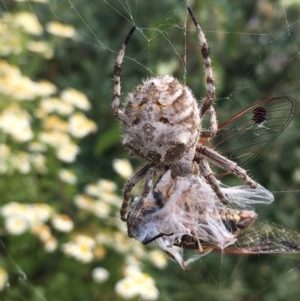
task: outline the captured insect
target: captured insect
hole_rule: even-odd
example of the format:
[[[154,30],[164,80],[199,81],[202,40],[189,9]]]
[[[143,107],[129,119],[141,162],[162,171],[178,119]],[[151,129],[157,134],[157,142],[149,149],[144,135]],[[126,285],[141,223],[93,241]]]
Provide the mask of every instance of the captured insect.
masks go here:
[[[300,233],[296,231],[289,229],[283,227],[272,222],[256,220],[255,223],[245,230],[240,232],[237,236],[237,241],[233,244],[229,246],[222,250],[216,247],[211,251],[216,252],[223,252],[227,254],[246,255],[269,254],[281,254],[300,253]]]
[[[225,221],[237,225],[236,240],[235,242],[223,248],[206,241],[200,241],[203,252],[203,256],[209,252],[214,252],[235,255],[250,255],[273,254],[291,254],[300,253],[300,232],[286,228],[271,222],[267,221],[256,220],[256,216],[251,216],[251,211],[246,211],[242,214],[248,215],[246,222],[251,220],[253,218],[252,222],[244,228],[240,229],[238,227],[239,222],[243,224],[245,223],[242,217],[237,223],[237,220],[231,219]],[[180,243],[175,241],[174,246],[178,246],[184,249],[193,249],[199,251],[197,238],[193,234],[182,236]],[[186,266],[200,257],[196,255],[192,257],[186,262],[180,262],[172,254],[167,252],[170,257],[178,261],[182,268],[186,270]]]
[[[270,204],[273,200],[273,195],[269,191],[258,185],[256,189],[252,189],[246,186],[228,187],[220,183],[221,190],[225,194],[231,202],[232,206],[238,209],[230,208],[220,203],[211,187],[202,176],[194,175],[190,175],[173,179],[169,170],[153,186],[151,190],[144,200],[143,205],[137,217],[137,222],[133,225],[128,225],[130,227],[132,236],[144,244],[153,242],[161,249],[167,252],[170,257],[174,259],[185,269],[188,264],[200,257],[214,250],[225,250],[237,241],[237,236],[246,229],[250,227],[257,217],[257,215],[254,211],[250,210],[254,204]],[[195,249],[199,251],[186,261],[182,256],[182,249]],[[131,207],[135,211],[135,202],[140,201],[137,197]]]
[[[207,94],[199,105],[189,88],[171,76],[165,75],[147,79],[132,92],[128,95],[124,110],[120,109],[121,82],[121,66],[125,54],[125,50],[136,28],[132,28],[126,38],[120,50],[115,63],[114,72],[114,88],[112,106],[115,116],[122,122],[124,135],[123,144],[129,148],[132,155],[145,159],[148,163],[129,179],[124,189],[124,197],[120,213],[122,221],[127,221],[128,229],[128,235],[132,237],[132,228],[134,228],[143,206],[143,201],[151,189],[151,183],[156,174],[160,176],[170,169],[173,179],[179,176],[184,177],[199,172],[209,184],[221,203],[226,204],[232,201],[225,195],[210,168],[208,161],[229,173],[233,174],[239,178],[249,187],[254,189],[259,186],[235,161],[242,165],[247,163],[256,156],[280,134],[289,122],[294,110],[294,102],[287,97],[270,98],[262,101],[240,112],[218,127],[215,110],[213,105],[215,97],[215,88],[208,44],[201,28],[192,10],[188,8],[189,13],[195,25],[204,61]],[[130,203],[132,188],[144,178],[143,190],[140,197],[134,204],[135,208],[131,207],[130,214],[128,214]],[[224,141],[230,140],[230,146],[220,154],[216,151],[203,145],[207,141],[213,138],[217,140],[216,148]],[[201,129],[201,121],[205,113],[209,113],[209,130]]]
[[[282,96],[280,97],[270,98],[262,100],[252,105],[233,116],[223,123],[219,125],[218,130],[214,139],[214,147],[221,151],[225,156],[234,161],[238,161],[240,165],[245,166],[257,156],[278,137],[287,126],[292,119],[295,107],[294,100],[286,96]],[[228,141],[227,147],[225,147],[225,142]],[[205,142],[203,139],[202,144]]]

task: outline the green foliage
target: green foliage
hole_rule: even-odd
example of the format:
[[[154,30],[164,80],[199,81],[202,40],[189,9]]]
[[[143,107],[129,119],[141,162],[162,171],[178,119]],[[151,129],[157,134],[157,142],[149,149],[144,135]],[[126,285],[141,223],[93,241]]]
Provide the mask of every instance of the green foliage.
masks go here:
[[[21,73],[32,81],[48,80],[57,87],[56,97],[61,97],[59,92],[71,87],[84,93],[92,104],[92,110],[84,113],[97,123],[98,133],[85,138],[71,137],[81,150],[77,160],[69,167],[76,174],[77,182],[70,185],[59,178],[59,170],[68,168],[70,163],[58,159],[56,146],[46,144],[48,150],[40,152],[45,158],[46,173],[31,165],[30,172],[20,173],[16,167],[8,167],[9,172],[2,172],[0,184],[1,199],[0,206],[14,202],[30,205],[43,203],[50,206],[56,214],[65,214],[74,222],[74,228],[69,232],[61,232],[52,225],[52,216],[45,223],[59,247],[50,252],[45,249],[46,242],[30,229],[20,235],[11,235],[5,227],[5,218],[1,218],[1,251],[0,264],[9,274],[10,288],[4,290],[0,295],[9,300],[124,300],[115,292],[115,285],[125,277],[124,269],[131,265],[127,262],[138,260],[140,268],[153,277],[160,294],[159,300],[299,300],[299,256],[261,256],[247,257],[213,254],[204,257],[193,265],[187,274],[172,262],[163,271],[146,262],[149,255],[135,240],[126,238],[126,232],[118,218],[118,210],[121,200],[121,187],[106,190],[102,188],[102,202],[109,206],[109,213],[100,217],[94,214],[93,210],[81,207],[74,201],[76,195],[93,204],[101,199],[82,192],[87,185],[101,178],[120,181],[113,172],[112,161],[116,158],[128,158],[128,152],[122,147],[119,127],[111,111],[114,61],[122,43],[133,22],[139,29],[128,46],[123,66],[122,83],[122,97],[124,102],[128,92],[145,78],[167,70],[190,86],[198,99],[205,97],[203,63],[194,27],[187,14],[185,4],[180,1],[116,1],[49,0],[49,5],[30,1],[20,2],[7,1],[6,6],[2,5],[2,11],[6,10],[13,17],[19,12],[33,12],[44,30],[40,35],[33,35],[7,21],[0,38],[0,55],[10,66],[14,65]],[[300,70],[299,3],[291,1],[193,1],[193,9],[206,35],[210,48],[217,90],[216,106],[219,122],[224,121],[242,109],[259,100],[272,96],[288,95],[298,102]],[[257,181],[271,191],[286,191],[299,189],[300,155],[298,151],[300,118],[298,108],[293,120],[284,133],[247,168]],[[34,133],[32,140],[18,142],[8,134],[1,132],[0,142],[9,146],[12,153],[27,152],[31,157],[35,152],[28,150],[30,142],[37,139],[44,128],[47,116],[36,118],[35,111],[45,96],[36,96],[30,101],[18,101],[15,96],[1,92],[0,101],[1,113],[11,103],[17,104],[23,111],[30,112],[32,129]],[[260,218],[276,222],[288,228],[300,229],[299,193],[277,193],[275,197],[275,202],[266,208],[255,208]],[[95,239],[99,233],[103,236],[94,248],[93,260],[85,263],[67,254],[62,248],[66,243],[71,242],[80,234]],[[64,38],[51,34],[45,29],[50,21],[58,21],[75,28],[77,35],[72,38]],[[93,269],[100,266],[110,272],[110,276],[104,283],[96,283],[92,276]],[[40,52],[30,51],[27,46],[30,41],[42,41],[47,43],[46,51]],[[5,52],[4,45],[12,45],[9,53]],[[60,116],[65,123],[69,117]]]

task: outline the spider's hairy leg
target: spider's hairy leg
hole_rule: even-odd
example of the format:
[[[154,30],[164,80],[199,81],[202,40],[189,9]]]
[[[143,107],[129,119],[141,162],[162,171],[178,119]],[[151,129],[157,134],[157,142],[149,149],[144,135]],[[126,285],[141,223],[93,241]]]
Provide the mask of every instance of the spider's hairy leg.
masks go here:
[[[160,174],[165,171],[164,167],[163,170],[160,168],[156,166],[153,165],[149,167],[144,180],[143,189],[142,193],[138,200],[136,204],[129,214],[127,219],[128,235],[130,237],[135,237],[130,233],[132,233],[135,226],[138,221],[141,211],[145,197],[148,195],[152,186],[152,182],[153,178],[158,172]]]
[[[213,174],[207,161],[200,155],[198,153],[195,157],[195,160],[198,164],[200,172],[207,181],[217,196],[220,201],[225,205],[226,205],[230,202],[223,192],[221,190],[219,184]]]
[[[147,174],[148,170],[155,164],[147,164],[144,166],[129,179],[126,184],[124,188],[123,199],[122,205],[120,211],[121,220],[124,221],[126,221],[127,220],[126,215],[128,211],[131,196],[132,188]]]
[[[135,26],[131,28],[131,29],[122,45],[117,57],[114,68],[114,88],[113,95],[112,108],[114,112],[114,114],[118,119],[123,120],[123,111],[119,109],[121,93],[121,80],[120,80],[122,68],[121,65],[122,64],[125,53],[126,47],[130,40],[136,28]]]
[[[213,106],[211,106],[209,110],[210,118],[210,129],[208,130],[204,130],[200,132],[200,138],[211,138],[215,137],[216,133],[218,129],[217,117],[216,114],[215,110]]]
[[[221,155],[217,152],[204,146],[198,146],[197,148],[197,152],[198,154],[202,154],[204,156],[214,164],[224,170],[228,171],[232,173],[240,179],[248,186],[253,189],[257,188],[258,184],[248,176],[246,171],[242,168],[237,165],[238,164],[234,162]]]
[[[216,114],[213,105],[215,98],[215,86],[214,82],[213,75],[211,60],[209,54],[209,47],[207,41],[203,32],[193,12],[189,6],[188,11],[193,21],[197,31],[199,42],[201,46],[201,50],[204,61],[206,78],[206,88],[208,93],[206,97],[203,99],[200,110],[200,118],[208,111],[210,115],[211,126],[210,131],[213,138],[218,128],[217,123]]]

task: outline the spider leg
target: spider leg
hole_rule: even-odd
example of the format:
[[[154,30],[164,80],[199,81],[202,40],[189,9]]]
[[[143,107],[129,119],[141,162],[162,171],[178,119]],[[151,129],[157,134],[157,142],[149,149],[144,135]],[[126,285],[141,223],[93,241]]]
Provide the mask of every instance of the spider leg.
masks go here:
[[[209,47],[207,41],[203,32],[193,12],[189,6],[188,11],[193,21],[197,31],[199,43],[201,46],[201,50],[204,61],[206,78],[206,88],[208,93],[206,97],[203,99],[200,110],[200,118],[208,111],[210,115],[210,127],[209,134],[210,132],[210,137],[214,137],[217,131],[218,127],[217,123],[217,119],[214,107],[213,108],[213,103],[215,99],[215,86],[213,76],[211,60],[209,54]]]
[[[218,129],[218,124],[217,119],[216,112],[213,106],[213,105],[209,108],[210,120],[210,129],[208,130],[204,130],[200,132],[200,138],[211,138],[215,137],[216,134]]]
[[[120,102],[121,88],[121,80],[120,80],[122,68],[121,67],[125,53],[126,47],[130,40],[134,31],[135,31],[136,27],[135,26],[131,28],[131,29],[122,45],[117,57],[114,68],[114,84],[113,95],[112,108],[114,112],[114,114],[118,119],[123,120],[123,111],[119,109]]]
[[[124,188],[123,198],[123,202],[120,211],[121,220],[124,221],[126,221],[127,220],[126,215],[127,214],[130,201],[131,197],[132,188],[146,175],[148,171],[153,165],[154,164],[147,164],[144,166],[129,179],[126,184]]]
[[[137,202],[135,206],[130,212],[127,219],[128,233],[129,238],[130,237],[134,237],[131,234],[138,220],[143,204],[145,197],[149,194],[153,177],[158,173],[162,173],[162,170],[156,166],[153,165],[148,168],[144,181],[142,193]],[[164,172],[166,170],[164,169],[163,169]]]
[[[218,182],[214,176],[212,170],[211,170],[209,165],[205,158],[202,156],[196,153],[195,160],[198,164],[200,172],[209,184],[217,196],[220,201],[225,205],[226,205],[230,202],[223,192],[221,190]]]
[[[240,179],[248,186],[253,189],[257,188],[257,183],[248,176],[246,171],[242,168],[237,165],[238,164],[234,162],[221,155],[217,152],[204,146],[198,146],[196,150],[198,154],[200,154],[204,156],[212,162],[212,163],[221,168],[232,173]]]

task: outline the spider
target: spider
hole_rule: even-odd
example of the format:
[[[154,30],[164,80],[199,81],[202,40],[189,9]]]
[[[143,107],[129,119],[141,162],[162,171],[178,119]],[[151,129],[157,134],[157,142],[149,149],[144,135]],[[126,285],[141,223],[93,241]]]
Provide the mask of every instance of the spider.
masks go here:
[[[221,155],[215,151],[202,145],[201,140],[215,137],[218,130],[217,118],[213,104],[215,97],[215,88],[208,44],[201,28],[192,10],[188,6],[188,11],[196,28],[205,68],[207,94],[199,105],[191,90],[173,77],[168,75],[159,76],[147,79],[132,92],[128,96],[124,111],[119,108],[120,104],[121,86],[120,80],[121,74],[121,65],[125,54],[125,50],[136,28],[135,26],[131,29],[119,51],[114,68],[114,83],[112,107],[115,117],[121,121],[123,126],[123,144],[130,149],[131,154],[145,159],[148,163],[129,179],[124,188],[124,198],[120,211],[121,219],[129,224],[128,235],[132,237],[131,230],[137,221],[144,199],[148,194],[151,188],[152,180],[155,175],[161,175],[170,169],[173,178],[186,176],[199,171],[210,185],[220,201],[224,204],[228,204],[229,200],[221,190],[218,183],[211,170],[207,160],[230,173],[232,173],[242,180],[248,187],[257,188],[257,183],[248,176],[245,170],[240,167],[234,162]],[[127,216],[131,197],[132,188],[144,178],[143,190],[134,210]],[[201,130],[201,119],[207,112],[209,116],[210,124],[209,130]]]

